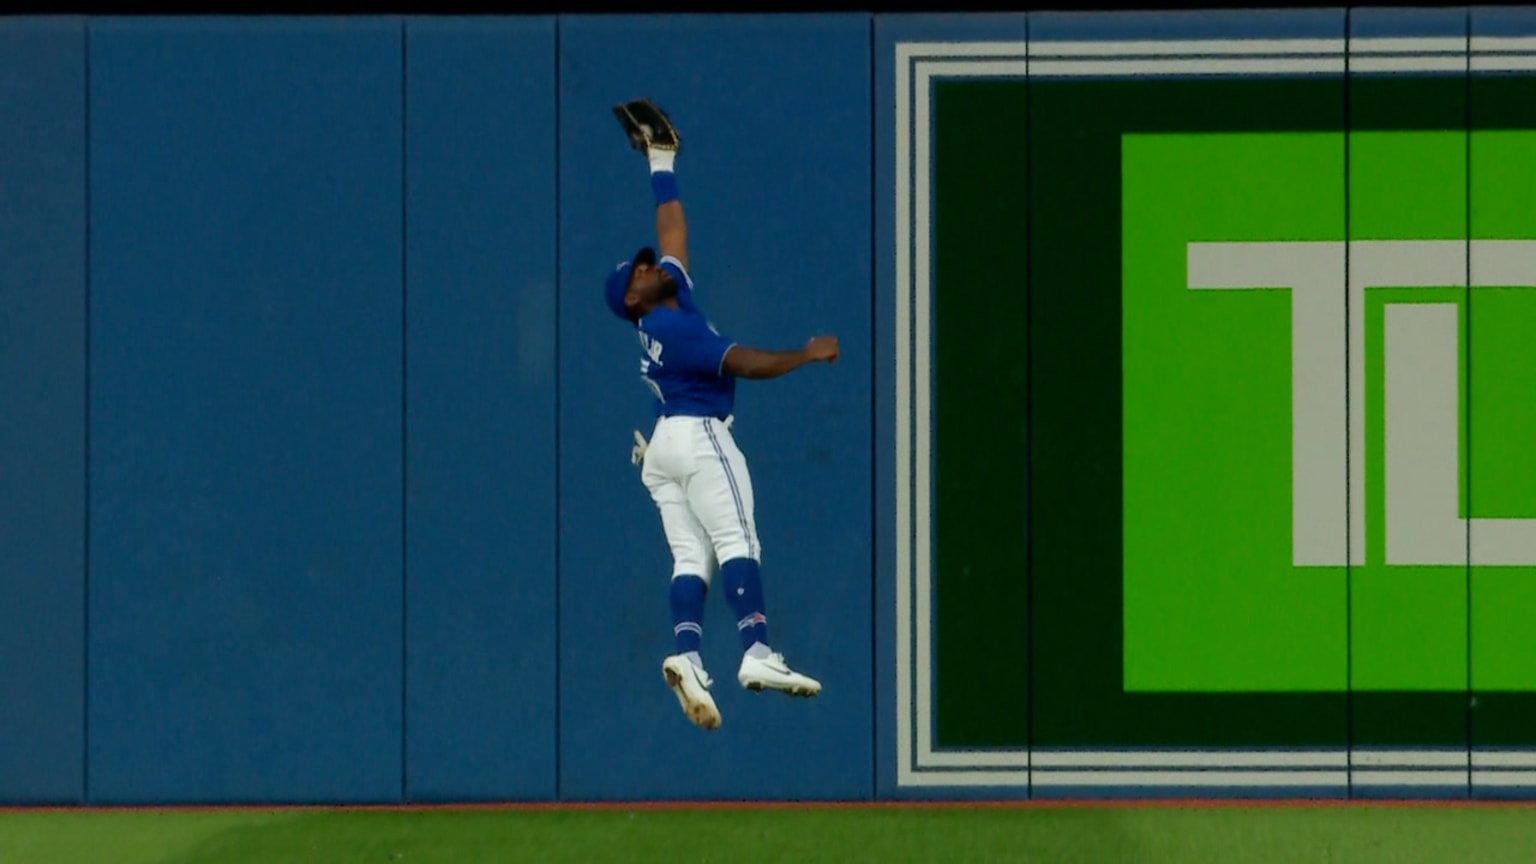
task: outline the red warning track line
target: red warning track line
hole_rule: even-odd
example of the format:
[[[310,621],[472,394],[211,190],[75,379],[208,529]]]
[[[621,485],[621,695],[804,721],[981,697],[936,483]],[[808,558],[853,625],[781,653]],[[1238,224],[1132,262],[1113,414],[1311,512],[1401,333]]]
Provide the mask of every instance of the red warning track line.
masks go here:
[[[1536,809],[1536,800],[1406,799],[1190,799],[1091,799],[951,801],[804,802],[766,801],[521,802],[351,805],[282,805],[0,806],[0,815],[31,813],[217,813],[388,812],[614,812],[798,810],[803,811],[909,809],[975,810],[1130,809],[1359,809],[1382,808],[1453,809],[1515,808]]]

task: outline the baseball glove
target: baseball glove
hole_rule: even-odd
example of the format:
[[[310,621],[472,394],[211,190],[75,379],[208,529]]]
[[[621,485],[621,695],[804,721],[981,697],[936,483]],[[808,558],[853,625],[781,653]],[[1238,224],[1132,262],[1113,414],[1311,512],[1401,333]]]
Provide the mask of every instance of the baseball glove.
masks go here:
[[[647,98],[634,100],[614,106],[613,111],[634,149],[644,153],[651,148],[676,151],[680,150],[680,136],[665,112]]]

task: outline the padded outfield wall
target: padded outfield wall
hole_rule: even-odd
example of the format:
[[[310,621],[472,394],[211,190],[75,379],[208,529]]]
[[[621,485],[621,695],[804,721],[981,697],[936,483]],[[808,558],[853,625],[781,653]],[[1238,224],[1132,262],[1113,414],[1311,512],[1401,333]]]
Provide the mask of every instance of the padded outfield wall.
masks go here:
[[[1536,454],[1536,371],[1536,11],[1342,9],[1287,13],[353,19],[10,19],[0,33],[0,368],[0,801],[31,804],[1136,796],[1524,796],[1536,789]],[[842,361],[740,389],[735,429],[755,482],[771,625],[782,650],[827,687],[814,703],[749,694],[734,686],[736,642],[724,604],[711,597],[704,648],[726,724],[708,735],[685,723],[656,668],[671,644],[661,529],[627,454],[649,411],[624,328],[601,306],[599,279],[651,231],[649,188],[608,107],[638,94],[655,96],[684,128],[679,169],[700,296],[721,331],[746,343],[789,348],[817,331],[840,335]],[[665,38],[673,47],[637,72],[624,47]],[[818,133],[786,139],[774,118],[791,111]]]

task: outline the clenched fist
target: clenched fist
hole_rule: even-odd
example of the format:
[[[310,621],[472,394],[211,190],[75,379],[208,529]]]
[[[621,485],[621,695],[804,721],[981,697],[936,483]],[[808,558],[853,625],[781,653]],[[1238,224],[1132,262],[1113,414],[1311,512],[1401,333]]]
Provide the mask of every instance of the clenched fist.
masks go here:
[[[809,340],[805,349],[808,357],[813,361],[825,361],[829,363],[835,363],[839,355],[839,346],[836,336],[818,336]]]

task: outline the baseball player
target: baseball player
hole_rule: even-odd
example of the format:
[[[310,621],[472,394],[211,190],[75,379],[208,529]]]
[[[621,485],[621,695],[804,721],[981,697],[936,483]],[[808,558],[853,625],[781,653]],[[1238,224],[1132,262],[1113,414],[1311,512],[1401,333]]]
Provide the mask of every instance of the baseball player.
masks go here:
[[[606,280],[606,301],[613,314],[634,326],[640,346],[640,376],[655,398],[656,423],[649,443],[637,430],[632,458],[658,510],[674,562],[669,591],[676,651],[662,662],[663,676],[688,718],[703,729],[718,729],[721,716],[709,692],[712,682],[699,655],[705,597],[717,568],[736,621],[744,654],[737,673],[739,684],[753,691],[776,690],[795,696],[816,696],[821,683],[788,667],[782,655],[771,648],[759,567],[761,549],[755,527],[753,490],[747,465],[730,432],[736,379],[774,379],[811,362],[837,360],[838,340],[830,336],[812,338],[800,350],[772,351],[749,348],[722,337],[697,306],[689,270],[687,230],[674,170],[679,138],[666,115],[645,99],[614,107],[634,147],[647,155],[655,199],[657,250],[647,246],[616,266]]]

